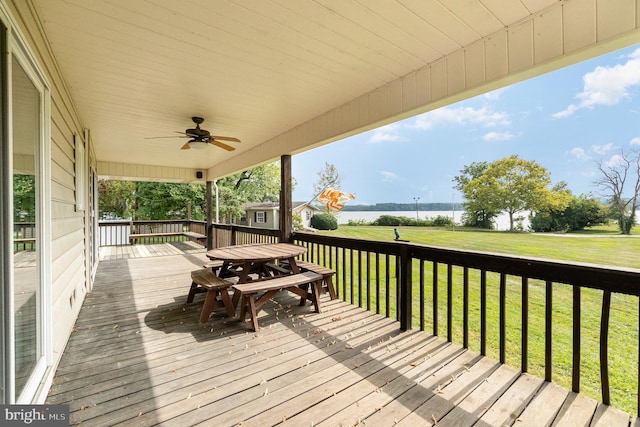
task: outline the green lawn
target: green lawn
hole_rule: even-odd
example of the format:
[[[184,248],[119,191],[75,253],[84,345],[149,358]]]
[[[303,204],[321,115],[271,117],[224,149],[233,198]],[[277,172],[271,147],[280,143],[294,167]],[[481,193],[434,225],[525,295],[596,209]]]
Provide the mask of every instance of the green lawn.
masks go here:
[[[413,243],[460,249],[583,262],[635,268],[640,268],[640,236],[621,236],[613,227],[604,227],[573,234],[514,233],[476,230],[401,227],[401,238]],[[609,361],[611,396],[613,405],[631,413],[637,413],[638,362],[638,298],[615,294],[612,299],[609,339]],[[581,392],[601,401],[599,363],[599,334],[602,292],[588,289],[581,289]],[[571,388],[572,344],[572,311],[573,291],[571,286],[554,284],[553,293],[553,381],[565,387]],[[544,377],[544,308],[545,282],[529,280],[529,372]],[[521,322],[521,280],[516,277],[507,277],[507,363],[520,368]],[[493,358],[498,359],[498,295],[499,275],[488,273],[488,331],[487,354]],[[431,313],[432,302],[431,263],[425,263],[425,278],[424,301],[419,301],[419,266],[414,263],[414,327],[418,327],[420,303],[424,305],[427,318],[423,327],[428,331],[432,330]],[[354,226],[340,226],[338,230],[321,233],[333,236],[393,241],[393,227]],[[470,271],[470,348],[479,352],[479,271]],[[453,342],[462,343],[462,268],[454,267],[452,271],[454,285],[452,290],[453,302],[452,316]],[[439,335],[446,337],[447,287],[447,267],[440,265],[438,286]],[[353,281],[355,289],[353,303],[369,300],[374,308],[376,300],[375,290],[367,291],[366,282],[355,277]],[[394,314],[395,295],[389,295],[392,318]],[[380,300],[388,298],[382,291]],[[385,301],[381,301],[384,313]]]

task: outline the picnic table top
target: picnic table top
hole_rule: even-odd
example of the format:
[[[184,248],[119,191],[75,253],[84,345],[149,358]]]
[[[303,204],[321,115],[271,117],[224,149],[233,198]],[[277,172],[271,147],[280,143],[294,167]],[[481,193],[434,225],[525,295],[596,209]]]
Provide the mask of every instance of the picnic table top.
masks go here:
[[[290,259],[306,252],[306,248],[302,246],[285,243],[274,243],[270,244],[258,244],[242,245],[223,247],[209,250],[206,254],[208,258],[221,260],[235,263],[242,262],[266,262],[271,260],[284,259]]]

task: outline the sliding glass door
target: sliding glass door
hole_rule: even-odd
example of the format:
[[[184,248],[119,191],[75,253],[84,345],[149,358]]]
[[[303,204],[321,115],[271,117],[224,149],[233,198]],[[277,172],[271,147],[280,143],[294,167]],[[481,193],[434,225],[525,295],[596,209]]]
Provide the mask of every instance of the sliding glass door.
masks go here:
[[[16,399],[24,394],[28,383],[40,365],[44,363],[44,354],[42,342],[42,311],[43,303],[42,292],[40,256],[40,192],[39,149],[42,139],[41,118],[42,108],[42,92],[36,85],[17,57],[13,55],[11,66],[11,90],[13,173],[13,221],[14,227],[13,298],[15,362],[14,375]]]

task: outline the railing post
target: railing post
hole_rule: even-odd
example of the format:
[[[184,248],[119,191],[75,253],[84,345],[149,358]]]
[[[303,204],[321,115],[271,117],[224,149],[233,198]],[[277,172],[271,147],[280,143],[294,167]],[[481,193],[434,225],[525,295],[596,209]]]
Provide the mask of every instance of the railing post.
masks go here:
[[[400,329],[404,331],[411,329],[412,317],[412,262],[411,253],[408,246],[403,244],[400,253],[400,270],[398,273],[400,277]]]

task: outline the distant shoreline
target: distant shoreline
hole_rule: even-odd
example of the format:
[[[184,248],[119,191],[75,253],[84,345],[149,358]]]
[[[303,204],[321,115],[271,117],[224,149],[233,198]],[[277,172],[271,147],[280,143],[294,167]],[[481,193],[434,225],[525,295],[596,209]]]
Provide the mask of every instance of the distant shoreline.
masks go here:
[[[464,206],[460,203],[434,202],[436,203],[416,203],[403,203],[378,203],[371,205],[354,205],[348,204],[344,206],[343,211],[382,211],[386,212],[395,211],[413,211],[417,210],[422,211],[450,211],[455,209],[459,211],[464,209]]]

